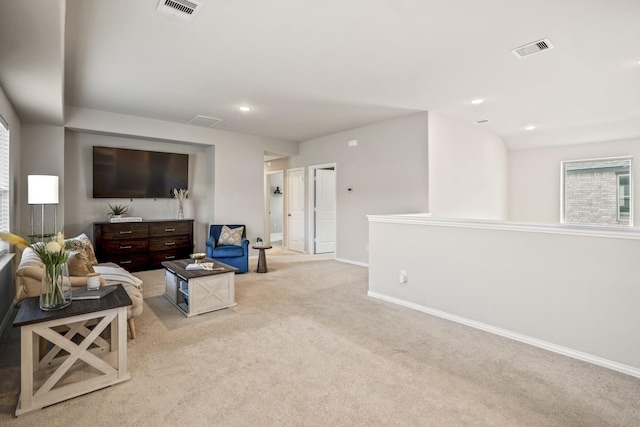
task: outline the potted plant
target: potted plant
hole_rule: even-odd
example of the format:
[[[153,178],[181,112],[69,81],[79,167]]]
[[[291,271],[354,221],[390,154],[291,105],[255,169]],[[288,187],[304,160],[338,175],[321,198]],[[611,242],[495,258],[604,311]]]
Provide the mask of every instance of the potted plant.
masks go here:
[[[128,206],[115,204],[114,205],[108,204],[110,209],[108,215],[113,218],[118,218],[120,217],[128,211]]]

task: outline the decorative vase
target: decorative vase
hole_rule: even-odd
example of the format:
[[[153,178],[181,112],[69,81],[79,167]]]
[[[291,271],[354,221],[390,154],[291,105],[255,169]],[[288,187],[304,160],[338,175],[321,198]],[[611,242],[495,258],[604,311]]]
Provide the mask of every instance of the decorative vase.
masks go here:
[[[72,293],[70,280],[67,263],[58,264],[45,265],[42,280],[40,300],[40,307],[42,310],[49,311],[61,309],[67,307],[71,302]]]
[[[185,200],[188,196],[188,189],[184,188],[175,188],[172,192],[173,196],[178,202],[178,219],[183,221],[184,217],[184,209],[183,211],[184,203]]]

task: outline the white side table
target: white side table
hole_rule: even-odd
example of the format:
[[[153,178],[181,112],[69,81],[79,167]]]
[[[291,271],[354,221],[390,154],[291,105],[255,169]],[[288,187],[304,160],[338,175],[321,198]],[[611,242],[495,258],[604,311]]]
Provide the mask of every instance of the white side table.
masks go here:
[[[21,328],[21,390],[15,414],[16,416],[131,379],[127,365],[127,307],[133,303],[121,284],[117,289],[101,299],[74,301],[66,308],[54,311],[42,311],[39,307],[39,296],[24,299],[12,326]],[[110,326],[110,337],[106,339],[100,335]],[[50,348],[38,345],[46,341],[52,344]]]

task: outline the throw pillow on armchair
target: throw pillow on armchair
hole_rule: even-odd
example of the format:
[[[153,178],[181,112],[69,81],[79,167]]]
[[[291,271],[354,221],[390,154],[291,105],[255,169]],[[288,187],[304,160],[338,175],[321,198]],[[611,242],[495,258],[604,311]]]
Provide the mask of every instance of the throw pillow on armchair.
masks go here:
[[[237,227],[232,229],[225,225],[224,224],[221,231],[220,236],[217,242],[217,246],[231,245],[238,246],[242,246],[242,239],[244,232],[244,226]]]

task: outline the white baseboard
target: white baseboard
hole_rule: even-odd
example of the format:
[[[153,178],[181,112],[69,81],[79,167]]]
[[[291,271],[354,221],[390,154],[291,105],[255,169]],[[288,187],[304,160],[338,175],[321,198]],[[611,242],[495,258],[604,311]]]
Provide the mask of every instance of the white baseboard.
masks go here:
[[[350,260],[339,258],[335,258],[335,261],[351,264],[360,266],[368,268],[369,267],[368,263],[364,263]]]
[[[640,378],[640,369],[582,352],[517,333],[473,320],[424,306],[371,291],[366,294],[371,297],[419,311],[428,314],[498,335],[576,359],[617,371],[629,375]]]

